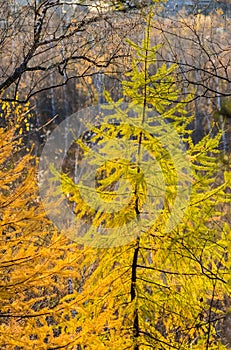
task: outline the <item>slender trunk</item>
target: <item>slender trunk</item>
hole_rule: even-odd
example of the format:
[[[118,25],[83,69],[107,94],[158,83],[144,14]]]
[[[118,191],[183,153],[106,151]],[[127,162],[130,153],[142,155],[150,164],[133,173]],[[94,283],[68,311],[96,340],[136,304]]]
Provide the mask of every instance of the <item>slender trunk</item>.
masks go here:
[[[136,282],[137,284],[137,276],[138,258],[140,246],[140,237],[138,236],[136,240],[136,246],[134,252],[132,264],[131,288],[131,302],[137,297]],[[149,29],[148,31],[146,41],[147,48],[146,49],[144,64],[144,75],[145,73],[144,82],[144,98],[143,103],[142,122],[142,126],[144,123],[146,114],[147,100],[147,90],[148,70],[147,62],[148,58],[148,47],[150,38],[149,37]],[[134,311],[133,327],[134,345],[134,350],[139,350],[138,339],[140,335],[139,318],[139,311],[137,306]],[[140,171],[141,161],[142,156],[141,151],[143,136],[143,131],[139,132],[138,143],[138,149],[137,153],[138,153],[137,172],[139,175]],[[135,205],[136,217],[139,222],[140,219],[140,213],[139,196],[139,192],[137,184],[135,190],[135,199],[136,197]],[[151,17],[149,17],[149,26],[150,24]]]
[[[136,246],[133,257],[132,268],[131,288],[131,301],[133,301],[136,297],[136,290],[137,270],[138,257],[139,249],[139,240],[140,242],[139,236],[136,241]],[[133,334],[135,342],[134,350],[139,350],[139,345],[137,344],[137,340],[139,336],[139,323],[138,308],[135,308],[134,314],[133,327]]]

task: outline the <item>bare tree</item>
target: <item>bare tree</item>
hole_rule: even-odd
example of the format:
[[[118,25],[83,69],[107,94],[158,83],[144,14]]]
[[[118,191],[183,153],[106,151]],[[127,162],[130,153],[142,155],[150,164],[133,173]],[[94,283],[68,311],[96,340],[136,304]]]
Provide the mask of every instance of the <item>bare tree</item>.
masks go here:
[[[217,122],[223,131],[223,147],[225,151],[231,148],[229,142],[231,110],[231,20],[229,12],[224,11],[217,4],[217,8],[205,14],[197,12],[194,14],[190,6],[190,15],[187,8],[170,14],[163,11],[161,16],[156,16],[155,20],[152,24],[152,41],[156,44],[162,43],[161,47],[158,51],[158,60],[157,69],[164,63],[168,65],[177,64],[177,73],[175,77],[175,81],[183,97],[191,95],[191,103],[188,103],[188,111],[196,116],[193,128],[196,129],[195,134],[195,141],[202,137],[203,133],[212,129],[213,121]]]
[[[125,11],[124,8],[116,10],[116,1],[102,2],[47,0],[41,1],[21,0],[21,4],[15,0],[3,2],[0,11],[0,46],[2,63],[0,69],[0,91],[3,100],[25,102],[39,92],[48,90],[64,85],[70,80],[76,78],[82,78],[96,74],[98,70],[105,72],[123,70],[129,53],[124,41],[141,22],[137,11],[133,16],[132,11]]]
[[[158,33],[158,41],[163,43],[162,49],[159,52],[160,56],[160,60],[170,64],[177,63],[179,72],[178,81],[183,86],[188,85],[187,92],[197,91],[197,97],[208,97],[212,98],[220,96],[231,96],[231,60],[230,62],[231,46],[230,36],[231,30],[231,21],[229,17],[225,17],[222,12],[217,12],[206,16],[202,14],[192,15],[187,15],[184,11],[173,17],[157,19],[154,23],[153,30]]]

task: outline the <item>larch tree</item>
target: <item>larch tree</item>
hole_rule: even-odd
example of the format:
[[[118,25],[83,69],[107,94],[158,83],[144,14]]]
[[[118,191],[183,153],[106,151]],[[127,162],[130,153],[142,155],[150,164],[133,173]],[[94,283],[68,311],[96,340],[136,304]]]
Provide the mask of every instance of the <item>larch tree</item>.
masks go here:
[[[65,232],[75,240],[83,244],[97,247],[81,261],[82,270],[87,271],[81,291],[75,290],[70,303],[77,314],[66,326],[73,342],[72,349],[91,349],[131,349],[135,350],[154,349],[226,349],[227,342],[223,330],[230,303],[230,227],[225,218],[224,208],[230,211],[230,168],[219,177],[219,145],[221,133],[207,135],[197,144],[193,143],[188,125],[193,117],[189,117],[186,110],[187,100],[180,100],[174,77],[175,65],[156,67],[156,55],[159,48],[150,46],[151,15],[150,14],[142,46],[129,42],[135,51],[132,69],[123,85],[123,98],[115,103],[106,92],[109,106],[102,106],[101,112],[106,110],[103,121],[89,127],[90,133],[87,141],[82,137],[76,141],[90,167],[96,169],[94,185],[89,169],[76,184],[67,172],[60,175],[55,169],[55,164],[51,164],[51,174],[56,180],[55,184],[56,192],[46,194],[51,201],[48,206],[52,211],[52,206],[59,198],[61,190],[67,197],[68,205],[72,211],[74,223],[73,232]],[[62,215],[61,209],[57,215]]]
[[[65,318],[65,306],[69,310],[68,302],[64,299],[71,294],[70,278],[76,287],[82,283],[82,273],[76,261],[83,253],[79,248],[79,255],[71,256],[73,245],[64,235],[59,234],[47,217],[38,197],[37,178],[37,159],[31,155],[31,150],[25,142],[25,131],[29,128],[30,112],[29,104],[23,107],[16,103],[1,102],[2,112],[0,118],[1,125],[0,130],[0,233],[1,245],[0,272],[1,277],[0,290],[0,349],[46,349],[50,346],[60,344],[62,337],[57,338]],[[62,340],[66,344],[70,341],[69,337]],[[64,298],[63,304],[59,301]]]

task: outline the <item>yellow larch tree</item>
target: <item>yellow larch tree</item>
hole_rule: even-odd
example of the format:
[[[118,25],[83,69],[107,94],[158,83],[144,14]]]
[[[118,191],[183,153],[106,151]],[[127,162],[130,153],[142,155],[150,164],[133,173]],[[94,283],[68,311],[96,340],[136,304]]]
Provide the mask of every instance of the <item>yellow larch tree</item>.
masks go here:
[[[25,133],[29,130],[30,105],[23,106],[13,103],[1,103],[0,150],[0,229],[1,249],[0,272],[1,276],[0,291],[0,349],[47,349],[48,345],[54,347],[62,343],[66,345],[70,340],[69,336],[65,334],[63,325],[71,313],[68,299],[73,287],[77,288],[82,282],[83,277],[76,260],[82,255],[82,249],[77,250],[75,245],[75,251],[80,253],[72,256],[73,246],[68,238],[58,232],[48,219],[39,199],[37,181],[37,158],[31,154],[31,150],[24,142]],[[64,301],[60,303],[63,297]]]

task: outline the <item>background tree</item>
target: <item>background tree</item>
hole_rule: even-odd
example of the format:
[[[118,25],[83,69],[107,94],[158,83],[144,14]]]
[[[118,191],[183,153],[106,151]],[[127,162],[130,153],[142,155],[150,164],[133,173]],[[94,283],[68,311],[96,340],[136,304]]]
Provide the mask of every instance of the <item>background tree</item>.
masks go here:
[[[159,42],[163,43],[162,48],[158,54],[158,60],[160,65],[164,62],[168,62],[168,64],[177,63],[178,67],[176,74],[176,80],[183,96],[188,93],[193,93],[193,100],[191,105],[189,104],[187,108],[192,108],[196,116],[193,127],[197,132],[195,139],[198,141],[201,136],[211,129],[214,119],[223,130],[223,148],[226,152],[230,150],[230,114],[228,105],[230,104],[230,18],[229,12],[224,12],[219,5],[212,2],[216,8],[206,13],[201,13],[197,10],[191,10],[191,15],[186,11],[181,11],[170,14],[166,13],[163,18],[158,18],[153,25],[153,34],[152,32],[153,43]]]
[[[142,13],[130,8],[128,12],[114,1],[108,2],[106,7],[103,1],[96,2],[82,1],[75,2],[69,1],[21,1],[13,0],[3,4],[1,8],[0,42],[1,54],[0,83],[0,92],[3,101],[16,101],[23,103],[30,101],[34,117],[30,122],[33,130],[32,139],[38,140],[42,143],[48,131],[67,116],[84,106],[97,103],[105,81],[108,81],[107,87],[116,93],[122,75],[129,65],[129,48],[124,39],[126,37],[136,35],[142,25]],[[53,119],[53,123],[46,123]],[[37,128],[39,132],[35,138]],[[49,126],[43,128],[45,124]]]
[[[129,15],[111,11],[115,5],[109,2],[107,12],[105,12],[102,2],[89,3],[84,1],[75,2],[47,1],[27,1],[23,3],[12,1],[4,4],[1,9],[3,18],[0,32],[2,57],[0,92],[4,92],[3,99],[11,100],[26,101],[39,91],[46,91],[52,88],[65,85],[70,79],[87,77],[94,74],[99,70],[109,70],[114,66],[122,67],[123,59],[127,58],[128,53],[122,38],[127,35],[138,24],[139,18],[136,14],[131,22]]]
[[[152,3],[151,1],[110,1],[106,3],[102,1],[92,2],[86,1],[72,2],[50,1],[34,2],[26,1],[22,2],[10,1],[2,7],[2,18],[0,31],[2,59],[0,89],[3,93],[3,99],[25,101],[30,99],[35,115],[33,124],[37,129],[56,116],[54,123],[49,124],[49,128],[80,108],[97,103],[98,99],[102,99],[101,91],[105,88],[111,90],[115,99],[120,97],[120,84],[130,64],[129,47],[123,39],[129,37],[138,43],[142,38],[136,33],[142,33],[143,17]],[[154,45],[158,42],[164,43],[158,54],[157,61],[161,65],[164,61],[168,64],[177,63],[176,80],[183,95],[190,93],[194,94],[191,108],[197,110],[193,127],[196,131],[194,135],[197,142],[211,127],[214,118],[223,130],[222,148],[229,152],[230,146],[229,118],[230,114],[230,58],[230,14],[229,5],[221,2],[210,1],[208,6],[199,1],[193,6],[187,5],[185,10],[181,11],[184,1],[177,1],[178,7],[174,7],[170,1],[161,5],[155,1],[155,12],[156,20],[153,26],[152,40]],[[42,142],[47,132],[46,127],[40,133]]]

